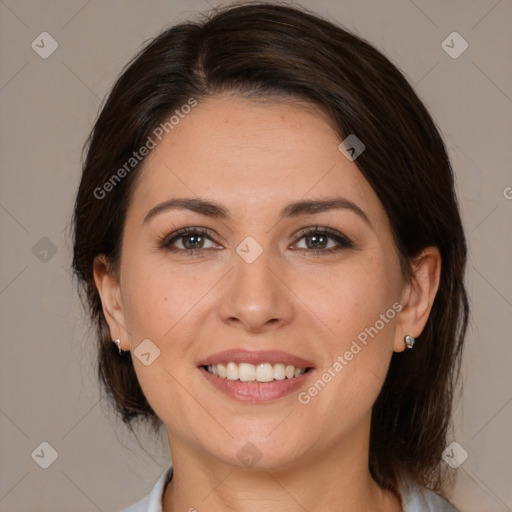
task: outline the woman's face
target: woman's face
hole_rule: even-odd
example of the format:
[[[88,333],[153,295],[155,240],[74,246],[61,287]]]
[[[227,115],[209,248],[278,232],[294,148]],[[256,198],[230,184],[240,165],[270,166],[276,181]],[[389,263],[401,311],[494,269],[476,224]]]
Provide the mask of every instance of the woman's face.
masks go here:
[[[233,465],[253,465],[270,468],[296,464],[368,435],[371,408],[383,384],[392,352],[404,349],[400,310],[405,288],[388,220],[379,200],[355,164],[338,149],[340,141],[323,116],[314,110],[273,102],[259,102],[220,96],[202,101],[176,124],[149,155],[136,183],[125,222],[119,287],[114,289],[119,306],[110,322],[112,334],[122,339],[122,348],[131,350],[137,376],[151,406],[167,427],[171,450],[186,447],[196,453]],[[239,367],[248,380],[254,376],[251,365],[230,366],[228,380],[209,373],[201,366],[206,362],[230,362],[266,364],[257,371],[262,380],[279,377],[266,383],[235,381]],[[180,198],[216,203],[217,208],[203,208],[203,213],[183,207],[164,208],[148,213],[160,204]],[[306,361],[295,365],[313,367],[296,380],[286,377],[286,367],[295,357]],[[338,207],[324,208],[307,205],[309,201],[339,200]],[[172,240],[172,234],[184,228],[199,228],[206,233],[184,233]],[[207,360],[226,350],[248,351],[233,355]],[[318,226],[318,234],[302,233]],[[282,351],[285,355],[261,351]]]

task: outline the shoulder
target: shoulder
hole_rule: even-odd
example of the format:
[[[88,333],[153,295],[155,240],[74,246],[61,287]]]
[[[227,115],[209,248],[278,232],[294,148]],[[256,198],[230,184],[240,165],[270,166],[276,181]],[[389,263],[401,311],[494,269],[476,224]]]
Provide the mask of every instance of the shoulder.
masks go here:
[[[161,474],[161,475],[149,493],[140,500],[123,510],[122,512],[162,512],[162,499],[167,483],[171,480],[173,472],[172,464]]]
[[[403,480],[400,485],[400,492],[402,496],[402,500],[403,512],[458,512],[447,500],[430,490],[418,486],[412,483]]]

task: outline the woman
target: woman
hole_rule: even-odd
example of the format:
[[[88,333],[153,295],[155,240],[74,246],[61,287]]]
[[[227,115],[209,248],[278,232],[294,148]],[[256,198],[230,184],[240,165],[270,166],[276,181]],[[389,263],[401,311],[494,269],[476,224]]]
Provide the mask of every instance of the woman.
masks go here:
[[[234,6],[219,11],[200,23],[185,23],[168,29],[147,45],[127,67],[111,91],[91,134],[74,212],[74,270],[97,328],[100,378],[122,419],[131,428],[137,419],[147,420],[156,432],[164,424],[173,461],[148,495],[126,511],[322,510],[407,512],[455,510],[442,496],[449,476],[441,457],[447,443],[453,395],[468,316],[464,276],[466,248],[449,159],[439,133],[428,112],[397,68],[367,42],[302,9],[264,3]]]

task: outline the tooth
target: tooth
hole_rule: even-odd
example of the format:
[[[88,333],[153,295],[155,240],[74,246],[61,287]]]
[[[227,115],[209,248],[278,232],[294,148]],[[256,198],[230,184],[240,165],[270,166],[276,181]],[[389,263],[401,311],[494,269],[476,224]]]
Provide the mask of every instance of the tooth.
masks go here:
[[[255,381],[264,382],[270,382],[274,380],[279,380],[294,378],[298,377],[305,373],[306,368],[296,368],[292,365],[286,365],[279,363],[273,365],[269,363],[262,363],[256,366],[249,363],[242,363],[238,364],[230,362],[225,365],[220,363],[216,365],[207,365],[207,370],[212,374],[221,378],[226,378],[229,380],[239,380],[243,382],[251,382]]]
[[[275,364],[274,367],[274,379],[278,380],[282,380],[285,379],[285,368],[284,364]]]
[[[240,381],[254,381],[256,378],[256,368],[254,365],[247,363],[240,363],[238,368],[239,370],[239,377]]]
[[[239,378],[239,373],[238,366],[233,362],[229,362],[227,366],[227,379],[230,380],[238,380]]]
[[[256,368],[256,379],[260,382],[269,382],[273,380],[274,376],[274,371],[272,365],[268,363],[262,363],[264,364],[259,364]]]
[[[217,369],[219,377],[224,378],[228,377],[227,376],[227,372],[226,367],[222,364],[218,364],[217,367]]]

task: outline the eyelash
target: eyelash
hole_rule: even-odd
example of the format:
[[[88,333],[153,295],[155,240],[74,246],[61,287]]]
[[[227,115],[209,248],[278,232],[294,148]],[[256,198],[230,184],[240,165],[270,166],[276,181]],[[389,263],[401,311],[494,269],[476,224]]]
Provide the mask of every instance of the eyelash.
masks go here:
[[[353,242],[349,238],[335,230],[327,227],[322,227],[316,226],[313,228],[306,228],[297,233],[298,241],[307,236],[316,235],[325,235],[329,238],[336,241],[340,246],[335,248],[323,249],[297,249],[298,251],[315,256],[320,256],[328,254],[333,254],[341,251],[345,249],[351,249],[355,247]],[[211,248],[203,249],[177,249],[172,247],[172,243],[191,234],[206,235],[212,241],[216,243],[210,229],[199,227],[187,227],[178,230],[171,234],[162,238],[159,242],[159,247],[166,250],[177,253],[182,253],[188,257],[198,255],[206,250],[212,250]]]

